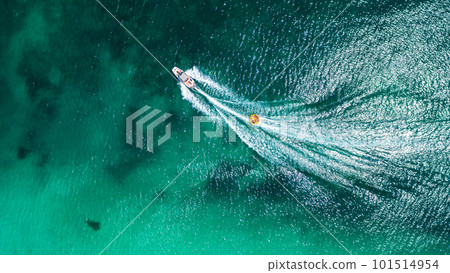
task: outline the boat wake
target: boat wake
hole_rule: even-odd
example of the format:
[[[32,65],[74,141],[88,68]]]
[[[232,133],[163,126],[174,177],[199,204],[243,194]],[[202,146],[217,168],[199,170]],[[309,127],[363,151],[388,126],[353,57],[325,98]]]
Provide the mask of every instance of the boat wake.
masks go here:
[[[352,102],[341,105],[324,112],[318,107],[304,103],[278,102],[253,102],[237,95],[227,88],[221,85],[194,67],[186,72],[200,84],[194,91],[180,84],[183,97],[192,103],[193,107],[208,116],[219,118],[228,124],[245,143],[262,157],[274,164],[296,169],[309,176],[347,188],[391,193],[412,188],[418,189],[449,180],[449,142],[443,136],[450,131],[448,118],[431,123],[420,119],[416,113],[404,113],[401,119],[393,119],[378,113],[378,116],[358,114],[356,109],[365,109],[370,102],[376,98],[376,94],[372,94],[369,98],[361,96],[354,98]],[[262,119],[259,126],[251,126],[247,117],[256,112]]]
[[[310,210],[334,230],[348,230],[346,241],[371,242],[357,247],[362,248],[374,246],[378,253],[403,253],[411,248],[415,253],[437,246],[447,249],[450,217],[448,208],[450,184],[450,113],[448,27],[440,22],[448,18],[449,10],[440,0],[413,4],[406,8],[369,18],[357,17],[354,26],[344,32],[330,31],[328,37],[315,41],[315,47],[307,50],[276,83],[276,87],[269,89],[260,98],[272,96],[270,102],[251,101],[262,89],[267,78],[279,71],[304,48],[302,34],[291,41],[277,32],[267,44],[255,43],[224,54],[205,64],[209,68],[222,71],[226,65],[227,77],[234,80],[235,91],[213,79],[213,73],[194,67],[186,71],[198,84],[198,88],[193,90],[181,85],[182,96],[196,109],[205,115],[220,119],[236,132],[242,142],[271,164],[266,164],[274,175]],[[261,190],[273,197],[269,206],[279,201],[277,191],[281,187],[254,162],[254,169],[246,178],[266,182],[256,192],[245,191],[258,197]],[[250,125],[249,116],[257,113],[261,121],[257,126]],[[352,234],[364,234],[356,240]],[[247,179],[238,180],[245,187]]]

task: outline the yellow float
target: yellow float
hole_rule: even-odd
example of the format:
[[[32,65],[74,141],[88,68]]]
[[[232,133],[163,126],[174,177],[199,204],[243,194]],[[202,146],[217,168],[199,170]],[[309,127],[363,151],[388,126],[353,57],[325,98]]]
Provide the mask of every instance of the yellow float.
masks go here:
[[[258,115],[256,114],[252,114],[249,118],[249,120],[252,125],[256,125],[260,123],[260,119]]]

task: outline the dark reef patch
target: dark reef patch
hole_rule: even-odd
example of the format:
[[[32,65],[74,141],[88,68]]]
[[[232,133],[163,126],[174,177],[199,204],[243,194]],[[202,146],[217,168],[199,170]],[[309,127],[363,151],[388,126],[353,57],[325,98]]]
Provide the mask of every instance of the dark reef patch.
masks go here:
[[[26,85],[28,88],[28,94],[31,100],[34,101],[38,100],[43,97],[51,97],[53,92],[49,93],[49,90],[52,90],[54,86],[50,81],[48,77],[51,65],[52,55],[48,50],[38,49],[30,49],[24,52],[21,60],[18,65],[18,74],[25,79]]]
[[[48,163],[50,156],[51,155],[47,153],[42,155],[41,156],[39,162],[37,164],[38,167],[43,167]]]
[[[40,101],[38,106],[36,110],[36,115],[39,115],[47,119],[52,119],[56,116],[57,108],[54,102],[50,99],[44,99]]]
[[[140,149],[129,145],[130,144],[122,143],[121,156],[120,158],[115,160],[111,160],[108,164],[104,166],[104,170],[108,172],[115,180],[117,182],[123,182],[134,171],[142,164],[145,163],[150,164],[156,160],[159,160],[157,155],[161,152],[157,149],[153,154],[148,152],[144,149]]]
[[[264,199],[273,200],[279,202],[284,202],[288,194],[271,175],[267,174],[266,179],[263,183],[259,183],[254,185],[250,185],[246,190],[250,195],[258,199]],[[285,178],[278,176],[277,180],[283,181]]]
[[[20,146],[17,151],[17,155],[18,159],[25,159],[31,152],[31,150],[23,147],[21,146]]]
[[[216,195],[227,195],[230,193],[239,191],[239,186],[237,182],[240,178],[244,177],[252,168],[249,164],[234,164],[231,162],[227,161],[218,164],[212,171],[209,176],[208,182],[206,186],[208,192],[212,193]]]
[[[100,228],[100,222],[95,221],[87,219],[86,222],[86,224],[90,227],[95,231],[98,231]]]
[[[118,181],[123,182],[136,168],[136,162],[130,161],[126,161],[122,162],[112,162],[108,165],[105,168],[106,171],[114,177],[116,181]]]

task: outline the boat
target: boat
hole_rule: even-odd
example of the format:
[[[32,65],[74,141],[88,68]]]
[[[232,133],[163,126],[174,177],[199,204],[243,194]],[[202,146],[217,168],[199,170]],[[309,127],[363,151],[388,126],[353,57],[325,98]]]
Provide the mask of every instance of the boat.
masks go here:
[[[249,118],[249,120],[252,125],[256,125],[260,123],[260,117],[256,114],[252,114]]]
[[[180,68],[176,67],[175,66],[172,70],[173,74],[177,77],[177,79],[189,88],[194,89],[196,86],[196,84],[194,80],[182,70]]]

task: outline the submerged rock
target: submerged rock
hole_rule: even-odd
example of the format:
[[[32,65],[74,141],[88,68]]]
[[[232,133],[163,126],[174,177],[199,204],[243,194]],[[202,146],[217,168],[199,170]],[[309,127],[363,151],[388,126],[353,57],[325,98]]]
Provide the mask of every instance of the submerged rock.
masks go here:
[[[27,149],[23,147],[19,147],[17,153],[18,160],[19,159],[23,159],[27,157],[30,152],[31,154],[31,150]]]
[[[100,222],[93,221],[88,219],[87,221],[86,219],[86,224],[90,227],[95,231],[98,231],[100,228]]]

